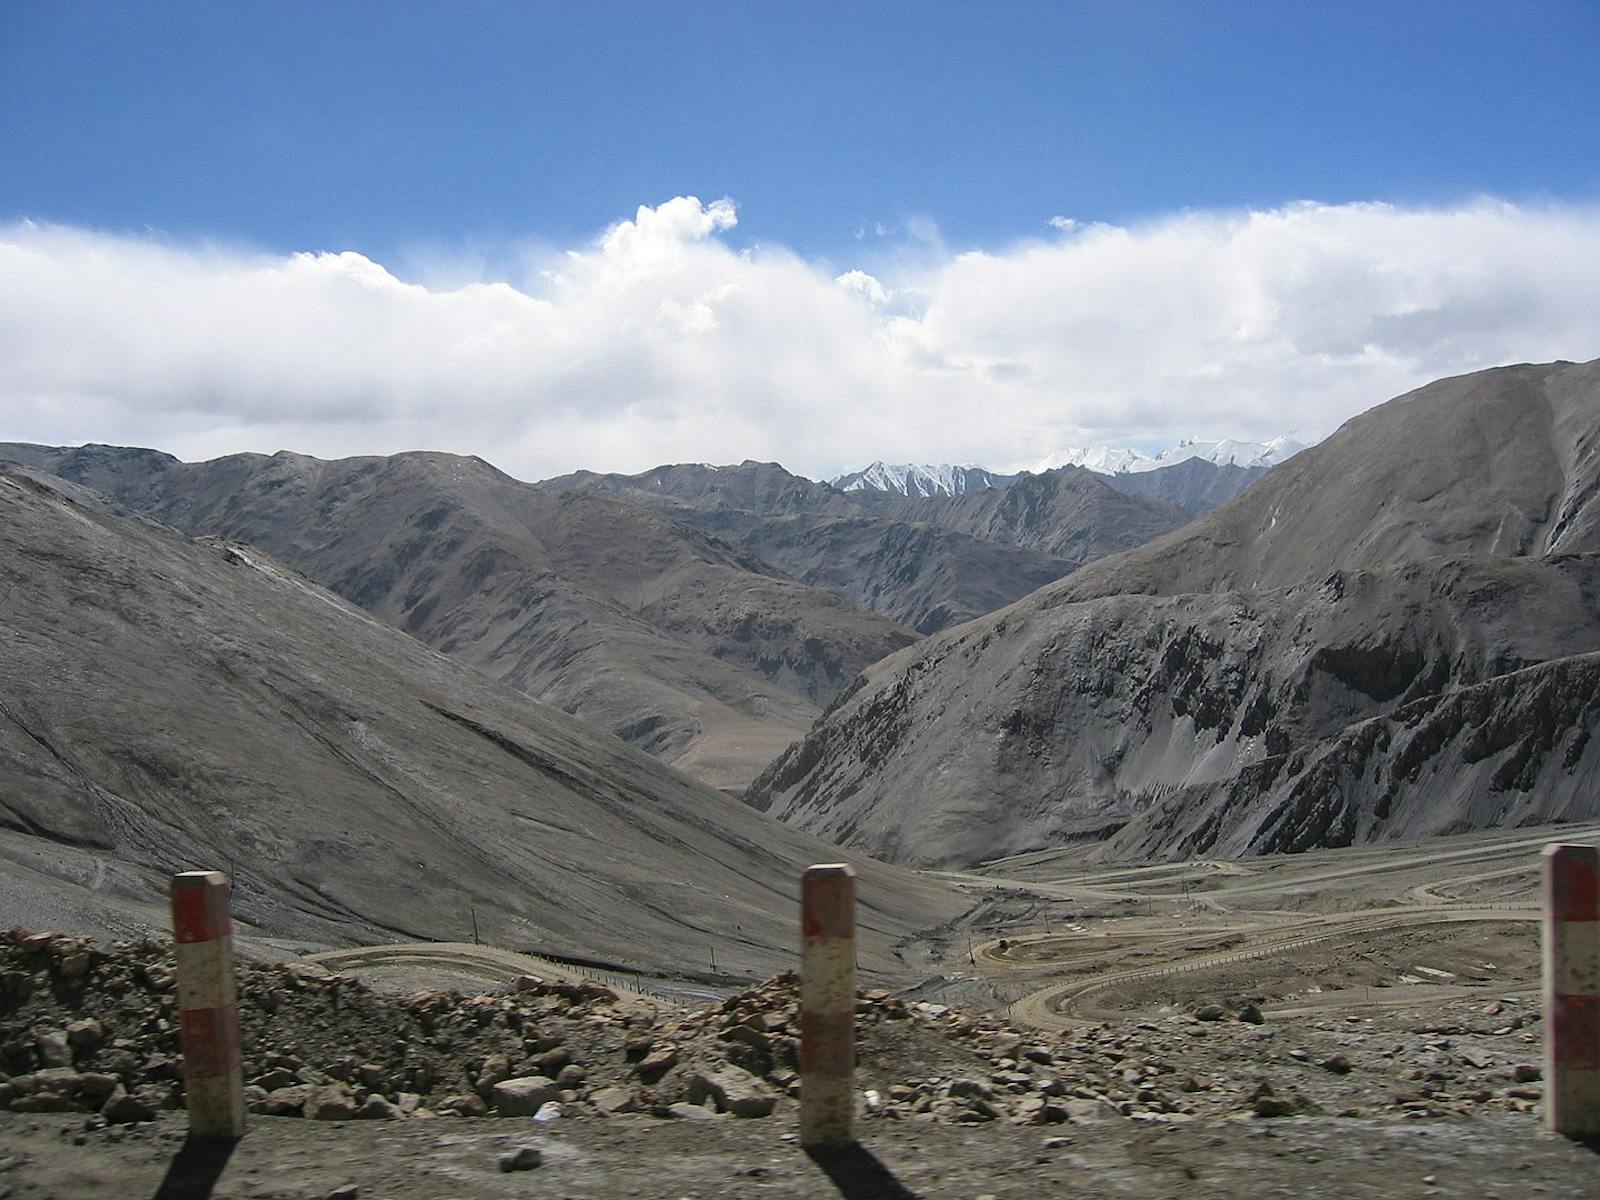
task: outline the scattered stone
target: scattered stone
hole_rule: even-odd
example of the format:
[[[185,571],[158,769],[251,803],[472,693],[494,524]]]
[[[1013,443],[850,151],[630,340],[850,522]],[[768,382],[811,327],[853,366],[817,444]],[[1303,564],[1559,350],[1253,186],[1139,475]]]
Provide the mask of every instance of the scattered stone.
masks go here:
[[[533,1146],[523,1146],[499,1158],[499,1169],[506,1173],[528,1170],[540,1167],[543,1162],[542,1150]]]
[[[608,1116],[639,1112],[641,1106],[636,1096],[630,1091],[621,1087],[612,1086],[599,1089],[590,1096],[590,1103],[601,1113]]]
[[[154,1121],[158,1114],[156,1108],[135,1096],[122,1091],[113,1093],[101,1109],[100,1114],[105,1121],[115,1125]]]
[[[402,1118],[405,1114],[398,1105],[394,1104],[378,1093],[371,1093],[354,1113],[356,1119],[394,1120]]]
[[[560,1100],[561,1089],[557,1083],[545,1076],[537,1075],[507,1080],[496,1084],[493,1089],[493,1104],[498,1115],[505,1117],[535,1115],[544,1104]]]
[[[728,1112],[738,1117],[759,1118],[770,1115],[776,1106],[778,1098],[761,1080],[749,1072],[735,1066],[730,1065],[721,1069],[697,1071],[690,1079],[688,1098],[691,1104],[700,1104],[708,1096],[713,1100],[719,1112]]]
[[[1254,1025],[1260,1025],[1264,1023],[1265,1018],[1260,1008],[1254,1003],[1248,1003],[1238,1012],[1238,1021]]]

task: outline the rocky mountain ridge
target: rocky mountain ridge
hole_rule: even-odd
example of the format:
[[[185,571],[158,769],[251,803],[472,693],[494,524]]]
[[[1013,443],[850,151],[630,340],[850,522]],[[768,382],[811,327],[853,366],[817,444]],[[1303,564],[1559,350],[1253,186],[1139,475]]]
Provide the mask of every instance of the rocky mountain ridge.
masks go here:
[[[811,723],[822,707],[866,665],[916,639],[912,631],[785,576],[732,544],[647,507],[625,503],[587,489],[558,493],[520,483],[478,460],[426,452],[329,462],[295,454],[243,455],[190,465],[154,452],[107,447],[57,448],[0,445],[0,461],[21,462],[93,489],[132,510],[195,534],[216,534],[260,547],[425,643],[724,788],[740,787]]]
[[[1600,363],[1513,367],[1439,382],[1372,410],[1270,474],[1237,500],[1144,547],[1096,561],[1019,602],[883,661],[751,787],[749,800],[802,826],[903,862],[952,864],[1130,827],[1105,853],[1178,855],[1201,844],[1226,854],[1333,844],[1572,812],[1567,783],[1592,770],[1591,708],[1552,710],[1544,732],[1513,716],[1549,693],[1530,668],[1600,650],[1595,564],[1600,540]],[[1479,756],[1441,716],[1436,742],[1405,740],[1408,765],[1380,765],[1369,746],[1367,767],[1397,787],[1385,805],[1370,797],[1347,822],[1327,816],[1340,802],[1302,784],[1290,803],[1311,806],[1290,836],[1247,803],[1263,770],[1291,791],[1289,765],[1334,752],[1315,748],[1377,718],[1394,720],[1411,705],[1481,685],[1519,740]],[[1428,817],[1392,815],[1419,808],[1417,753],[1432,745]],[[1529,793],[1490,802],[1483,789]],[[1587,678],[1581,661],[1560,678]]]

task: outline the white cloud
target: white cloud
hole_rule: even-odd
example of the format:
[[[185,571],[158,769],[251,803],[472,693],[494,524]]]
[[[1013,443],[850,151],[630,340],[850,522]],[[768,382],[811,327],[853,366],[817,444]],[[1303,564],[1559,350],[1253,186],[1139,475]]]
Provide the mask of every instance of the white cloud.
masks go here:
[[[889,300],[889,295],[878,280],[872,275],[857,268],[836,276],[835,282],[845,289],[859,294],[875,306],[885,306]]]
[[[185,457],[285,447],[325,455],[431,447],[479,454],[529,479],[579,467],[634,470],[665,461],[769,458],[817,475],[880,457],[1016,465],[1082,443],[1162,444],[1187,436],[1265,439],[1291,428],[1318,437],[1355,412],[1432,378],[1500,363],[1600,355],[1600,210],[1480,201],[1447,210],[1302,204],[1256,213],[1188,213],[1130,228],[1076,224],[1070,234],[958,255],[943,249],[931,222],[913,222],[914,252],[841,272],[771,246],[736,253],[719,236],[738,222],[734,204],[679,197],[613,225],[588,246],[543,254],[524,277],[456,285],[460,264],[413,284],[357,253],[283,256],[25,223],[0,228],[0,439],[153,444]]]

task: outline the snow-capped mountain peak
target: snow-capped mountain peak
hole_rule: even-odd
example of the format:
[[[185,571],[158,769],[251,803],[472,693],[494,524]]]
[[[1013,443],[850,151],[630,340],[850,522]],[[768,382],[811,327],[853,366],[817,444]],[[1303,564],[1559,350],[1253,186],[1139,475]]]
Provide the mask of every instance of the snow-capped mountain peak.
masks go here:
[[[1189,437],[1153,455],[1130,447],[1094,446],[1064,448],[1027,467],[1036,474],[1063,467],[1079,467],[1108,476],[1153,471],[1198,458],[1219,466],[1236,465],[1243,468],[1272,467],[1291,457],[1307,446],[1290,434],[1259,443],[1232,439],[1209,440]],[[1011,484],[1017,477],[970,464],[889,464],[880,460],[859,471],[835,477],[827,482],[844,491],[877,491],[912,497],[956,496]]]
[[[1177,445],[1151,455],[1134,449],[1103,446],[1067,448],[1049,456],[1029,469],[1038,472],[1065,466],[1078,466],[1104,474],[1136,473],[1156,470],[1196,458],[1202,459],[1218,466],[1235,465],[1246,468],[1275,466],[1305,448],[1305,444],[1288,434],[1264,443],[1248,442],[1235,439],[1206,440],[1195,438],[1182,439]]]
[[[843,491],[873,490],[915,497],[954,496],[1002,485],[1010,479],[972,464],[889,464],[879,460],[862,470],[837,477],[828,482]]]

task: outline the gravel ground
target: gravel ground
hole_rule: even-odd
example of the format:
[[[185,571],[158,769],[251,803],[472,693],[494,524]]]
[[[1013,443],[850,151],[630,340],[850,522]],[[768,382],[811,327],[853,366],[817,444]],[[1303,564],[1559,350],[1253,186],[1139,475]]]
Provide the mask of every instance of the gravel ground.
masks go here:
[[[1053,1034],[1009,1028],[997,1015],[863,992],[857,1014],[862,1152],[842,1160],[812,1161],[795,1146],[795,978],[781,975],[709,1007],[689,1010],[617,996],[597,985],[526,980],[510,994],[381,993],[357,980],[291,964],[241,966],[240,993],[251,1129],[227,1156],[185,1147],[169,945],[153,941],[96,946],[80,938],[0,933],[0,1110],[0,1196],[487,1197],[508,1195],[713,1197],[756,1196],[1020,1196],[1046,1189],[1087,1196],[1482,1196],[1599,1194],[1600,1163],[1590,1151],[1542,1132],[1538,1012],[1522,999],[1481,995],[1409,1011],[1270,1021],[1230,996],[1155,1020],[1112,1021]],[[502,1171],[500,1160],[526,1146],[539,1152],[530,1171]]]

